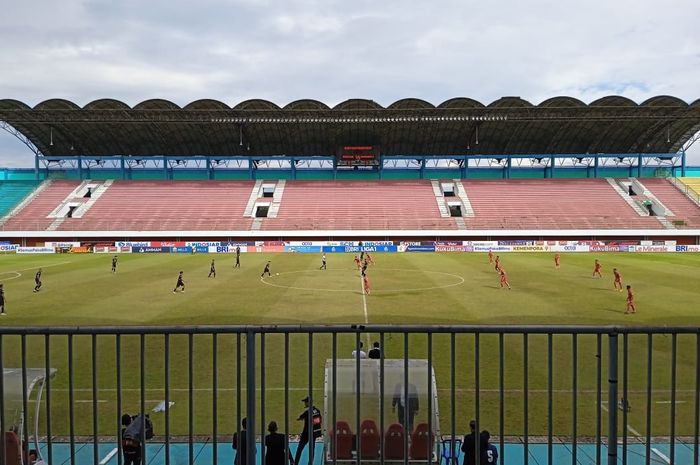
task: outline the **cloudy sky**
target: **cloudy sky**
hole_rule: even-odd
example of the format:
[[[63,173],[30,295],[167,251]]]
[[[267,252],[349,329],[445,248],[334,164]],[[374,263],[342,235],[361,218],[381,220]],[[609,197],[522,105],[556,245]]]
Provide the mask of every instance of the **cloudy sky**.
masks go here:
[[[384,105],[405,97],[418,97],[437,104],[452,97],[465,96],[487,103],[503,96],[519,96],[536,104],[552,96],[567,95],[589,102],[609,94],[620,94],[639,102],[656,95],[669,94],[690,102],[700,98],[700,0],[593,0],[572,2],[567,0],[445,0],[422,1],[406,0],[60,0],[3,1],[0,30],[0,98],[14,98],[33,105],[49,98],[66,98],[82,105],[101,97],[119,98],[131,105],[150,98],[165,98],[182,105],[200,98],[213,98],[232,104],[251,98],[264,98],[282,105],[301,98],[314,98],[332,105],[350,98],[370,98]],[[0,131],[0,166],[33,166],[33,155],[10,135]],[[700,142],[691,150],[691,161],[700,166]]]

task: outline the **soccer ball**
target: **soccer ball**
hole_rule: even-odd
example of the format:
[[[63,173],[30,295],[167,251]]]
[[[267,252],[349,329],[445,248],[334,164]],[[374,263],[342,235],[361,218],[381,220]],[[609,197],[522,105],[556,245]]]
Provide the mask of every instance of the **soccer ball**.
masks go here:
[[[276,273],[276,276],[279,276],[279,273]]]

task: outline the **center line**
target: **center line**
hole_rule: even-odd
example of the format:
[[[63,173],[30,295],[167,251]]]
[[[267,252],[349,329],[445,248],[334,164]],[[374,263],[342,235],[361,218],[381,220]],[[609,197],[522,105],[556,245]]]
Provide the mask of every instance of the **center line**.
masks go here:
[[[360,274],[360,285],[363,303],[364,320],[365,324],[369,324],[368,315],[367,304],[366,299],[366,295],[364,289],[363,277]],[[370,342],[370,338],[369,334],[366,334],[368,348],[369,348]]]

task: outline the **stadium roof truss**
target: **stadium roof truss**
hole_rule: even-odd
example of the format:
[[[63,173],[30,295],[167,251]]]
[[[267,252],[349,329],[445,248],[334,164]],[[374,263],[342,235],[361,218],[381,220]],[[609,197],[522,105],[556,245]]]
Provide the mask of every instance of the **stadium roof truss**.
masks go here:
[[[47,100],[32,108],[16,100],[0,100],[0,127],[15,135],[37,155],[67,160],[72,157],[92,158],[92,163],[107,162],[107,156],[125,157],[134,168],[160,156],[164,165],[174,169],[199,163],[203,166],[235,164],[236,158],[245,158],[238,163],[254,163],[275,168],[269,157],[288,156],[287,160],[278,160],[280,169],[292,165],[302,168],[313,163],[331,163],[340,146],[358,144],[379,147],[384,163],[425,166],[425,157],[446,159],[453,163],[473,164],[471,158],[485,164],[511,163],[515,159],[529,159],[530,165],[545,166],[560,163],[550,155],[572,155],[566,163],[593,163],[596,154],[619,154],[619,158],[636,157],[640,154],[675,154],[692,144],[700,130],[700,99],[690,104],[674,97],[658,96],[639,104],[620,96],[608,96],[587,104],[570,97],[555,97],[535,105],[517,97],[504,97],[486,105],[468,98],[454,98],[435,106],[420,99],[402,99],[384,108],[372,100],[354,99],[345,101],[332,108],[316,100],[299,100],[282,107],[266,100],[248,100],[231,107],[217,100],[199,100],[182,107],[166,100],[148,100],[131,107],[117,100],[100,99],[81,107],[70,101],[58,99]],[[401,157],[421,157],[403,162]]]

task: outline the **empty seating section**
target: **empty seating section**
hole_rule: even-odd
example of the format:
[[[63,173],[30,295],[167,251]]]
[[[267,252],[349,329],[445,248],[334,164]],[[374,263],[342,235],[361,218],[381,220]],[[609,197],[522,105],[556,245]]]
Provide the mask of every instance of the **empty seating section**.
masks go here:
[[[682,177],[677,179],[682,182],[689,190],[691,195],[695,198],[700,198],[700,177],[695,178],[687,177]]]
[[[49,185],[40,192],[26,205],[15,215],[7,219],[3,226],[4,230],[45,230],[54,220],[54,218],[46,218],[55,208],[61,204],[64,200],[80,183],[79,181],[69,181],[59,180],[57,181],[51,181]]]
[[[33,181],[5,181],[0,183],[0,217],[4,217],[8,213],[37,187],[37,182]]]
[[[475,213],[474,218],[465,218],[468,229],[659,229],[664,227],[654,218],[639,216],[609,184],[605,179],[558,179],[538,180],[526,179],[487,181],[462,181]]]
[[[682,192],[669,181],[661,178],[644,178],[640,180],[645,187],[654,194],[659,201],[667,208],[673,212],[675,216],[667,216],[668,221],[684,221],[688,227],[700,227],[700,208]]]
[[[252,219],[242,217],[255,182],[199,181],[115,181],[81,218],[67,218],[61,226],[59,230],[249,230]]]
[[[415,181],[288,181],[285,186],[282,201],[276,218],[267,218],[263,221],[262,230],[298,230],[311,229],[315,230],[404,229],[457,229],[453,218],[441,218],[430,181]]]

